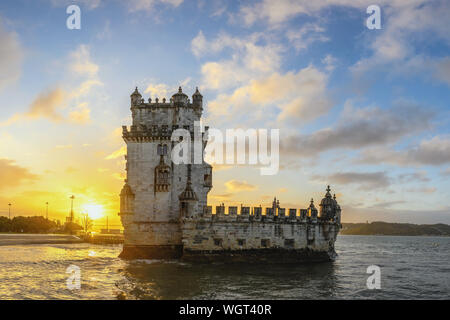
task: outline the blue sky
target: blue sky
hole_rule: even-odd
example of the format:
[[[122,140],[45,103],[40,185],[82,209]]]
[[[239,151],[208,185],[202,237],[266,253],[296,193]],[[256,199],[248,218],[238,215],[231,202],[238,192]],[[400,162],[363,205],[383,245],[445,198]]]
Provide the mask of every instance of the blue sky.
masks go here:
[[[129,95],[137,85],[144,97],[170,97],[179,85],[190,95],[198,85],[206,100],[205,121],[209,126],[220,128],[279,128],[281,137],[281,169],[276,176],[261,176],[257,167],[215,167],[210,203],[265,205],[276,195],[285,207],[306,207],[311,196],[320,201],[327,184],[331,184],[343,208],[343,221],[380,220],[425,223],[439,222],[450,223],[450,135],[450,61],[449,4],[445,1],[404,0],[380,1],[382,30],[368,30],[366,9],[373,1],[357,0],[305,1],[299,0],[257,1],[109,0],[77,1],[49,0],[0,2],[0,107],[0,212],[7,212],[7,202],[14,201],[17,212],[32,214],[41,210],[46,199],[52,199],[57,217],[66,214],[67,195],[78,194],[79,203],[101,203],[112,217],[117,211],[117,195],[123,182],[123,142],[120,136],[120,125],[130,124]],[[76,3],[81,9],[81,30],[66,29],[66,7]]]

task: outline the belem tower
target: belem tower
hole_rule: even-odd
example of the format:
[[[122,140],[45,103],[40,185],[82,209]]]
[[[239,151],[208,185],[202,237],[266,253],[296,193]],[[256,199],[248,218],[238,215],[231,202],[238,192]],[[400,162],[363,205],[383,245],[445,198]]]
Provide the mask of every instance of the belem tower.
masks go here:
[[[211,206],[208,206],[207,197],[212,187],[212,167],[202,159],[201,163],[175,165],[171,159],[171,151],[175,142],[171,141],[171,133],[179,127],[193,132],[194,122],[201,119],[203,109],[202,96],[197,89],[192,96],[192,103],[181,87],[167,102],[166,98],[144,101],[137,88],[131,95],[132,124],[130,128],[123,126],[123,138],[127,145],[126,164],[126,179],[120,194],[120,215],[124,230],[124,245],[120,257],[126,259],[144,258],[153,259],[181,258],[185,260],[202,262],[215,261],[261,261],[292,262],[333,260],[335,256],[334,243],[341,226],[341,209],[328,187],[318,210],[312,201],[308,209],[288,209],[280,207],[278,200],[274,199],[272,206],[267,208],[257,207],[216,206],[214,215]]]

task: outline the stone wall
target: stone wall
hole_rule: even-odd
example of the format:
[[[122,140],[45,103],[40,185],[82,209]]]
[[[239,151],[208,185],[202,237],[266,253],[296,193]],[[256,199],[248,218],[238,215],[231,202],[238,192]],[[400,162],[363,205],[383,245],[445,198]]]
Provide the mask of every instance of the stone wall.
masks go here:
[[[268,219],[264,216],[259,220],[254,220],[250,218],[246,220],[242,220],[239,216],[233,217],[226,216],[222,219],[217,219],[213,216],[209,218],[191,219],[183,219],[182,230],[182,239],[184,250],[193,251],[215,251],[264,249],[308,249],[314,251],[320,251],[327,252],[331,250],[334,251],[334,242],[341,226],[332,222],[321,222],[313,223],[309,221],[302,222],[298,218],[292,219],[288,218],[282,219]]]

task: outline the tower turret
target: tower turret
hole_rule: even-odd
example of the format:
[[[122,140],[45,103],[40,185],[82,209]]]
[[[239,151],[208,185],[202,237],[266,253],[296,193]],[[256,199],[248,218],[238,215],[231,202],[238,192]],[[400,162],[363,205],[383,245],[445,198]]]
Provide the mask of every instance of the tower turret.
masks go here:
[[[201,108],[202,110],[202,101],[203,97],[199,91],[197,86],[195,92],[192,96],[193,107],[194,106],[196,108]]]
[[[137,86],[134,91],[130,96],[131,100],[131,107],[136,106],[140,104],[142,99],[142,95],[139,93],[138,88]]]
[[[317,218],[318,212],[314,204],[314,200],[312,198],[310,204],[310,205],[308,209],[308,215],[310,218],[312,222],[317,222]]]
[[[182,106],[186,106],[188,103],[188,96],[182,92],[182,90],[181,85],[178,90],[178,92],[173,95],[172,96],[172,100],[175,105]]]
[[[331,190],[329,185],[328,184],[326,191],[325,197],[322,200],[320,204],[320,218],[326,220],[332,219],[334,215],[335,206],[336,202],[332,197],[331,193],[330,192]]]
[[[189,218],[192,217],[195,211],[195,205],[198,200],[198,198],[195,192],[192,188],[191,185],[192,185],[191,178],[191,166],[189,163],[187,166],[187,181],[186,186],[184,190],[179,196],[179,198],[181,206],[180,211],[181,209],[181,217]]]

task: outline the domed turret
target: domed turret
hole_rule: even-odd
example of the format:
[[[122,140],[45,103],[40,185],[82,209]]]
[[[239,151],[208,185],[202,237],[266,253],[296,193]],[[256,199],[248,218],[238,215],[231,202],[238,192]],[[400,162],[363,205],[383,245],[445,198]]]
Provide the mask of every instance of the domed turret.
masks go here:
[[[138,88],[137,86],[134,91],[130,96],[131,100],[131,105],[134,106],[138,105],[140,104],[142,99],[142,95],[139,93]]]
[[[196,87],[196,90],[192,97],[193,105],[193,106],[198,108],[202,108],[202,100],[203,96],[200,93],[198,89],[198,87]]]
[[[198,200],[198,198],[194,190],[192,189],[191,184],[191,166],[189,163],[187,167],[188,170],[187,181],[185,189],[179,196],[180,204],[180,209],[181,217],[187,218],[191,218],[194,216],[195,212],[195,205]]]
[[[173,95],[172,96],[172,100],[174,104],[176,104],[187,105],[188,101],[188,96],[182,92],[182,90],[181,85],[178,90],[178,92]]]
[[[331,190],[329,185],[326,190],[327,191],[324,198],[322,200],[320,204],[320,218],[326,220],[331,219],[334,215],[335,205],[335,201],[332,197],[332,196],[330,192]]]
[[[311,199],[310,205],[308,209],[308,218],[309,216],[314,223],[317,219],[317,217],[318,213],[316,208],[314,204],[314,201],[315,200]]]

